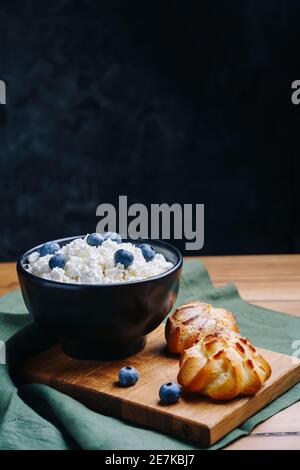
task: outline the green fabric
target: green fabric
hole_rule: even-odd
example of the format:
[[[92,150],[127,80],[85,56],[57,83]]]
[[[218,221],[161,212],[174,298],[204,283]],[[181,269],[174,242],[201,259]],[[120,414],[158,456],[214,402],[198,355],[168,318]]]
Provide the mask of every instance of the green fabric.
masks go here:
[[[168,450],[201,449],[196,445],[192,445],[169,436],[135,426],[120,420],[96,413],[71,398],[44,385],[34,384],[15,386],[9,373],[8,366],[0,364],[0,449],[103,449],[107,450],[136,449],[155,449]],[[292,342],[300,338],[300,319],[289,315],[275,312],[251,305],[241,299],[236,288],[232,285],[214,289],[204,265],[197,261],[187,261],[184,266],[177,305],[195,299],[200,299],[230,309],[236,314],[242,333],[250,337],[256,345],[291,355],[293,353]],[[0,298],[0,339],[6,341],[7,361],[10,366],[30,354],[50,345],[53,339],[45,337],[31,321],[22,300],[20,291],[18,290]],[[219,449],[239,437],[248,434],[254,426],[300,399],[300,383],[291,389],[208,449]]]

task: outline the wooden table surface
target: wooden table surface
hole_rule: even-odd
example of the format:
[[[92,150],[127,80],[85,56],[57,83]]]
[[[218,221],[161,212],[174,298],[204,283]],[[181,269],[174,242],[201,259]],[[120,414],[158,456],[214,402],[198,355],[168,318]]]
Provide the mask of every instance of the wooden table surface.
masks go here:
[[[300,255],[266,255],[262,256],[245,256],[203,257],[199,258],[204,262],[216,287],[231,282],[237,286],[242,297],[247,300],[258,305],[294,315],[300,316]],[[231,450],[240,449],[300,449],[300,401],[292,406],[274,416],[256,427],[250,435],[239,439],[225,448]],[[0,268],[0,296],[19,286],[15,269],[15,263],[1,263]]]

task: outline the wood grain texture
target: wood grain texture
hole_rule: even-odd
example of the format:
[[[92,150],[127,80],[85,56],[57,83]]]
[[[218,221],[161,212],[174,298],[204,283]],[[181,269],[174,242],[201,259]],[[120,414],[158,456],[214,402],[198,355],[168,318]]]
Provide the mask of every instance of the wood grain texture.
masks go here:
[[[198,257],[208,268],[213,283],[217,286],[232,282],[236,285],[245,300],[267,308],[300,316],[300,255],[262,255],[257,256],[232,256]],[[299,402],[282,411],[256,427],[250,435],[239,439],[228,446],[228,449],[300,449],[300,404]],[[14,263],[1,263],[0,268],[0,296],[6,293],[18,286],[17,276]],[[269,291],[258,286],[259,282],[271,284],[276,283],[279,288],[279,292]],[[286,283],[290,281],[293,283],[288,286],[288,292],[285,291]]]
[[[242,297],[249,302],[254,303],[263,307],[300,316],[300,255],[261,255],[257,256],[246,256],[204,257],[198,258],[206,265],[213,282],[216,287],[229,283],[234,283],[237,287]]]
[[[10,291],[15,289],[19,286],[16,269],[16,263],[1,263],[0,266],[0,295],[3,295]]]
[[[195,394],[185,393],[177,404],[167,406],[160,403],[158,396],[159,387],[163,382],[176,381],[178,370],[178,358],[167,353],[163,324],[149,335],[147,344],[144,350],[124,361],[84,361],[74,360],[64,355],[60,348],[56,346],[26,361],[20,369],[20,373],[26,382],[35,382],[47,384],[79,400],[93,409],[127,420],[131,422],[201,444],[209,445],[214,443],[292,386],[300,379],[300,361],[294,362],[291,357],[265,350],[260,350],[270,363],[273,371],[272,376],[255,396],[239,398],[226,402],[217,402]],[[140,373],[140,379],[134,387],[121,388],[117,380],[119,369],[126,364],[136,367]]]

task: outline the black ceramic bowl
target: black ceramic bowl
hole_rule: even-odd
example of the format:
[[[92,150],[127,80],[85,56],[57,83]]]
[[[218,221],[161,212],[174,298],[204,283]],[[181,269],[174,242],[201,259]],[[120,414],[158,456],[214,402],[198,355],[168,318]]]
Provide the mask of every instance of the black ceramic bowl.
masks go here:
[[[172,262],[174,266],[169,270],[157,276],[140,281],[93,285],[89,284],[62,283],[44,279],[31,274],[25,270],[26,258],[33,252],[38,250],[40,246],[34,248],[25,253],[16,264],[20,286],[27,309],[39,327],[56,338],[66,354],[76,358],[89,359],[112,359],[130,356],[144,347],[146,340],[146,335],[157,327],[169,313],[175,302],[177,296],[182,265],[182,256],[176,248],[164,242],[141,240],[136,241],[126,240],[138,246],[142,243],[149,242],[157,252],[163,254],[168,261]],[[56,240],[61,246],[80,236]]]

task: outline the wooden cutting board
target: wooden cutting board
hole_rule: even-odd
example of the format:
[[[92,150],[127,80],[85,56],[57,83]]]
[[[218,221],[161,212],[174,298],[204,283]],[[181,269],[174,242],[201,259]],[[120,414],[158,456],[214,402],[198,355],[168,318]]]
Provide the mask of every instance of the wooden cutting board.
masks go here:
[[[204,445],[213,444],[291,387],[300,380],[300,361],[289,356],[266,350],[259,350],[272,365],[272,376],[255,396],[247,398],[239,398],[223,403],[213,401],[195,394],[184,394],[178,403],[171,405],[160,405],[158,394],[160,384],[176,380],[178,369],[178,360],[167,353],[163,325],[149,335],[145,349],[137,354],[127,359],[118,361],[82,361],[73,359],[65,355],[57,345],[25,361],[20,368],[21,375],[25,382],[36,382],[48,385],[80,401],[92,409],[153,429]],[[117,383],[118,370],[125,365],[130,365],[139,369],[140,379],[135,386],[124,388]]]

